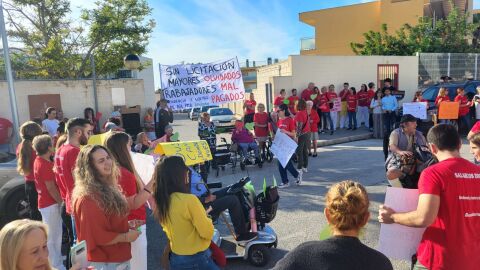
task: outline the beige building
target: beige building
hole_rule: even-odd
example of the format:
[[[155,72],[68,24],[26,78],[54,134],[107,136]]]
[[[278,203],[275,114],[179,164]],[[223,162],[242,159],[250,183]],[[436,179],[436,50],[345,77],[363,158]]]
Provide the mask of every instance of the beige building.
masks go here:
[[[387,24],[389,33],[393,33],[407,23],[411,25],[416,25],[420,17],[425,16],[436,18],[443,18],[448,15],[451,10],[450,0],[380,0],[376,1],[346,6],[305,12],[299,14],[300,21],[315,28],[315,38],[302,39],[301,52],[302,55],[354,55],[350,45],[351,42],[362,43],[364,40],[363,34],[369,31],[381,31],[381,24]],[[453,4],[459,8],[460,12],[472,12],[473,0],[452,0]]]
[[[343,83],[348,82],[359,90],[361,84],[367,84],[373,81],[377,86],[382,85],[384,78],[390,78],[394,79],[397,89],[406,91],[404,100],[412,100],[415,91],[417,91],[418,75],[418,56],[318,56],[290,55],[287,60],[274,64],[258,68],[257,75],[257,83],[258,87],[255,93],[257,102],[265,102],[274,100],[275,96],[279,95],[280,89],[286,89],[289,96],[291,88],[297,88],[299,96],[302,90],[306,88],[309,82],[313,82],[317,86],[327,86],[333,83],[338,91],[343,88]],[[267,91],[267,85],[271,86],[273,90],[271,94]]]

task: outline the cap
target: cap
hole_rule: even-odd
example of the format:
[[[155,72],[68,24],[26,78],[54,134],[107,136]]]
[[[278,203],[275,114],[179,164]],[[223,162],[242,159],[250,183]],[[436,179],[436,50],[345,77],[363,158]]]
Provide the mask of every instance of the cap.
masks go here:
[[[400,123],[412,122],[416,122],[417,120],[417,118],[410,114],[406,114],[402,116],[401,119]]]

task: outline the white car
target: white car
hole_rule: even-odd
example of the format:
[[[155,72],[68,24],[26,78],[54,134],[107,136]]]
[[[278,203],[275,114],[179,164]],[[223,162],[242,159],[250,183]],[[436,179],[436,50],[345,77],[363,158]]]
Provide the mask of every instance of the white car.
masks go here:
[[[210,120],[214,123],[218,130],[220,128],[224,130],[232,130],[235,126],[235,121],[239,118],[228,108],[209,108],[208,112],[210,116]]]

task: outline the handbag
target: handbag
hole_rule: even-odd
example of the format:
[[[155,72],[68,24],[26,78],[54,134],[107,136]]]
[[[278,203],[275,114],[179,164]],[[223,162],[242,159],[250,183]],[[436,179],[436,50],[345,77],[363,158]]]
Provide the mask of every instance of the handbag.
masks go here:
[[[236,152],[234,153],[238,152],[238,147],[239,147],[238,143],[232,143],[230,146],[230,152]]]

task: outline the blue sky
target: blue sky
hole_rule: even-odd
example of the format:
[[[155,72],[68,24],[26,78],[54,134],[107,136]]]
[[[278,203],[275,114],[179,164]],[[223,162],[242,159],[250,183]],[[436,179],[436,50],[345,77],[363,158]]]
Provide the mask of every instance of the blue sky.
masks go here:
[[[147,0],[153,9],[153,17],[156,21],[157,25],[153,33],[148,50],[147,56],[153,58],[156,81],[158,87],[158,63],[167,64],[176,64],[182,62],[209,62],[235,56],[240,60],[249,59],[259,61],[265,61],[267,57],[285,59],[291,54],[299,54],[300,38],[314,36],[314,28],[298,21],[298,14],[302,12],[371,1],[349,0],[332,1],[310,0],[210,0]],[[93,4],[94,0],[71,0],[74,12],[73,16],[77,15],[78,7],[88,7]],[[474,0],[474,8],[480,8],[480,0]]]

